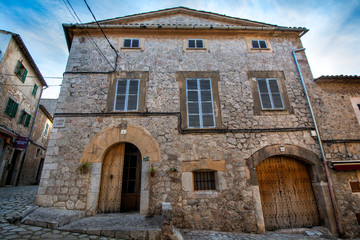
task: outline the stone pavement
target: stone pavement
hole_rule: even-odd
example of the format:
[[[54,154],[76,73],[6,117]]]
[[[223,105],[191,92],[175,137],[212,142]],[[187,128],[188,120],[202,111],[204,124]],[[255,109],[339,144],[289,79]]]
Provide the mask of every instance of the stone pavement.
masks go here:
[[[159,220],[156,216],[153,219],[138,215],[125,214],[122,220],[115,219],[122,215],[113,215],[109,214],[99,215],[93,217],[81,219],[62,227],[62,230],[58,229],[52,229],[21,224],[11,224],[5,219],[17,217],[24,211],[29,209],[33,206],[34,199],[37,192],[37,186],[20,186],[18,187],[6,187],[0,188],[0,239],[42,239],[40,240],[55,239],[73,240],[82,239],[101,239],[105,240],[114,238],[85,234],[95,230],[92,234],[98,234],[98,226],[119,226],[124,229],[139,231],[139,234],[143,229],[151,227],[155,230],[158,230],[154,226],[158,225]],[[213,240],[242,239],[258,240],[273,239],[271,240],[286,239],[296,240],[305,239],[336,239],[331,235],[327,229],[320,227],[316,227],[311,229],[290,229],[271,232],[263,234],[230,233],[226,232],[204,231],[182,229],[181,232],[185,240]],[[135,236],[131,239],[144,239]],[[148,223],[143,223],[144,217]],[[150,235],[148,239],[153,239]],[[117,238],[122,236],[115,235]]]
[[[59,239],[67,240],[90,239],[98,240],[99,239],[103,240],[114,239],[112,238],[90,235],[77,233],[73,233],[68,231],[63,231],[21,224],[16,225],[8,223],[6,219],[18,216],[24,211],[29,209],[33,206],[38,187],[36,186],[20,186],[18,187],[4,187],[0,188],[0,239],[32,239],[36,240]]]

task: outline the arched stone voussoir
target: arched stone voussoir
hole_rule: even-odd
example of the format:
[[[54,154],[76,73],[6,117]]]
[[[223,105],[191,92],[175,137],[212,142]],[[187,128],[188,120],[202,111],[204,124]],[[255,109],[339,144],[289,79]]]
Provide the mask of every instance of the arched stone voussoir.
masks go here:
[[[254,153],[246,160],[246,164],[249,170],[250,174],[250,185],[258,185],[256,173],[256,167],[259,163],[268,158],[274,156],[288,156],[294,158],[303,162],[310,166],[310,175],[312,176],[316,175],[314,173],[320,170],[317,168],[321,168],[321,160],[319,155],[307,149],[298,146],[285,144],[281,145],[277,144],[275,145],[267,146],[258,150]],[[314,181],[319,181],[319,177],[315,177],[317,178],[313,178]]]
[[[138,126],[131,125],[127,125],[125,129],[115,126],[107,128],[102,131],[95,136],[86,147],[79,162],[101,163],[107,151],[113,146],[117,144],[122,142],[126,142],[134,144],[140,151],[143,157],[149,157],[149,161],[152,162],[160,161],[161,157],[159,145],[157,142],[145,128]],[[121,130],[126,130],[126,134],[121,134]]]

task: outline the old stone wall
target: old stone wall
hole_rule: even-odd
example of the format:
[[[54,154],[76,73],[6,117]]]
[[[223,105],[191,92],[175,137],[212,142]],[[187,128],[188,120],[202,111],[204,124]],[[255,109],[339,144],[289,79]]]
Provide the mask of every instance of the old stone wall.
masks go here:
[[[36,203],[43,206],[85,210],[89,191],[90,177],[76,171],[85,148],[96,135],[108,127],[115,127],[125,123],[142,127],[147,130],[160,146],[161,161],[151,162],[156,170],[156,175],[149,180],[149,214],[160,214],[161,202],[171,202],[174,213],[175,225],[179,227],[231,231],[260,232],[259,224],[263,216],[259,216],[259,195],[257,187],[250,184],[250,175],[246,160],[259,149],[276,144],[285,144],[297,146],[318,154],[318,145],[310,135],[309,129],[313,127],[291,51],[302,46],[299,38],[294,35],[280,37],[266,36],[271,42],[271,50],[266,52],[250,52],[244,36],[234,34],[222,35],[191,33],[187,35],[173,33],[162,35],[156,35],[146,32],[140,36],[133,32],[108,36],[110,40],[119,51],[118,72],[149,71],[149,78],[146,84],[146,109],[148,113],[180,112],[180,87],[175,74],[180,71],[217,71],[220,77],[218,93],[220,101],[222,129],[243,129],[245,133],[213,133],[181,134],[178,128],[178,115],[133,115],[119,114],[107,115],[107,102],[110,83],[114,73],[104,74],[76,74],[72,71],[111,71],[110,67],[95,51],[87,36],[76,36],[73,41],[56,112],[61,115],[54,120],[60,119],[65,123],[60,127],[54,127],[51,135],[42,178]],[[280,72],[284,77],[284,90],[288,96],[289,108],[282,111],[261,111],[259,115],[254,113],[255,108],[252,79],[248,76],[248,72]],[[218,191],[196,193],[184,185],[187,180],[183,167],[186,162],[208,160],[212,162],[225,162],[225,169],[217,176],[222,180]],[[203,38],[207,40],[206,51],[192,52],[184,50],[183,43],[187,38]],[[141,49],[123,51],[121,47],[123,37],[141,37],[145,43]],[[113,52],[102,38],[95,39],[113,64],[115,58]],[[308,68],[305,55],[300,54],[303,60],[302,66]],[[173,175],[169,174],[169,168],[175,168],[179,171]],[[276,130],[254,132],[256,128]],[[276,128],[293,128],[293,130],[277,131]],[[304,77],[312,78],[309,70]]]
[[[345,161],[360,160],[360,125],[356,116],[356,109],[353,108],[351,99],[360,96],[360,84],[358,80],[344,80],[338,79],[336,80],[324,80],[317,82],[313,81],[309,82],[310,89],[309,90],[317,122],[319,126],[321,136],[324,143],[324,149],[325,155],[328,161]],[[335,196],[341,224],[346,237],[355,237],[360,235],[360,229],[356,214],[360,213],[359,193],[351,191],[350,182],[359,182],[359,171],[336,171],[330,168],[330,173],[333,180]],[[350,139],[357,140],[352,142],[346,141]]]

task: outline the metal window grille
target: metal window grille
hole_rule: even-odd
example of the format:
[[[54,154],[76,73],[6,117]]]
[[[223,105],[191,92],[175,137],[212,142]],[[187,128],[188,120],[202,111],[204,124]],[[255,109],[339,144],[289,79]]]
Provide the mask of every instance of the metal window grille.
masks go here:
[[[215,190],[215,172],[208,172],[202,171],[200,172],[194,172],[194,186],[195,190]]]

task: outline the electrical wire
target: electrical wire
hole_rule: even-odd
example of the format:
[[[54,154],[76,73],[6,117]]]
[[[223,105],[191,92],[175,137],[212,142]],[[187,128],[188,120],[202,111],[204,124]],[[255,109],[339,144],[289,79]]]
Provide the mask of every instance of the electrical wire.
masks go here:
[[[66,0],[69,5],[73,12],[73,14],[70,10],[65,1],[65,0],[63,0],[64,3],[70,13],[77,23],[81,24],[84,28],[84,29],[89,37],[91,41],[95,47],[95,48],[98,52],[107,62],[110,66],[114,69],[114,68],[110,62],[106,57],[105,55],[98,46],[95,41],[90,34],[83,23],[82,22],[74,9],[69,1],[70,0]]]

